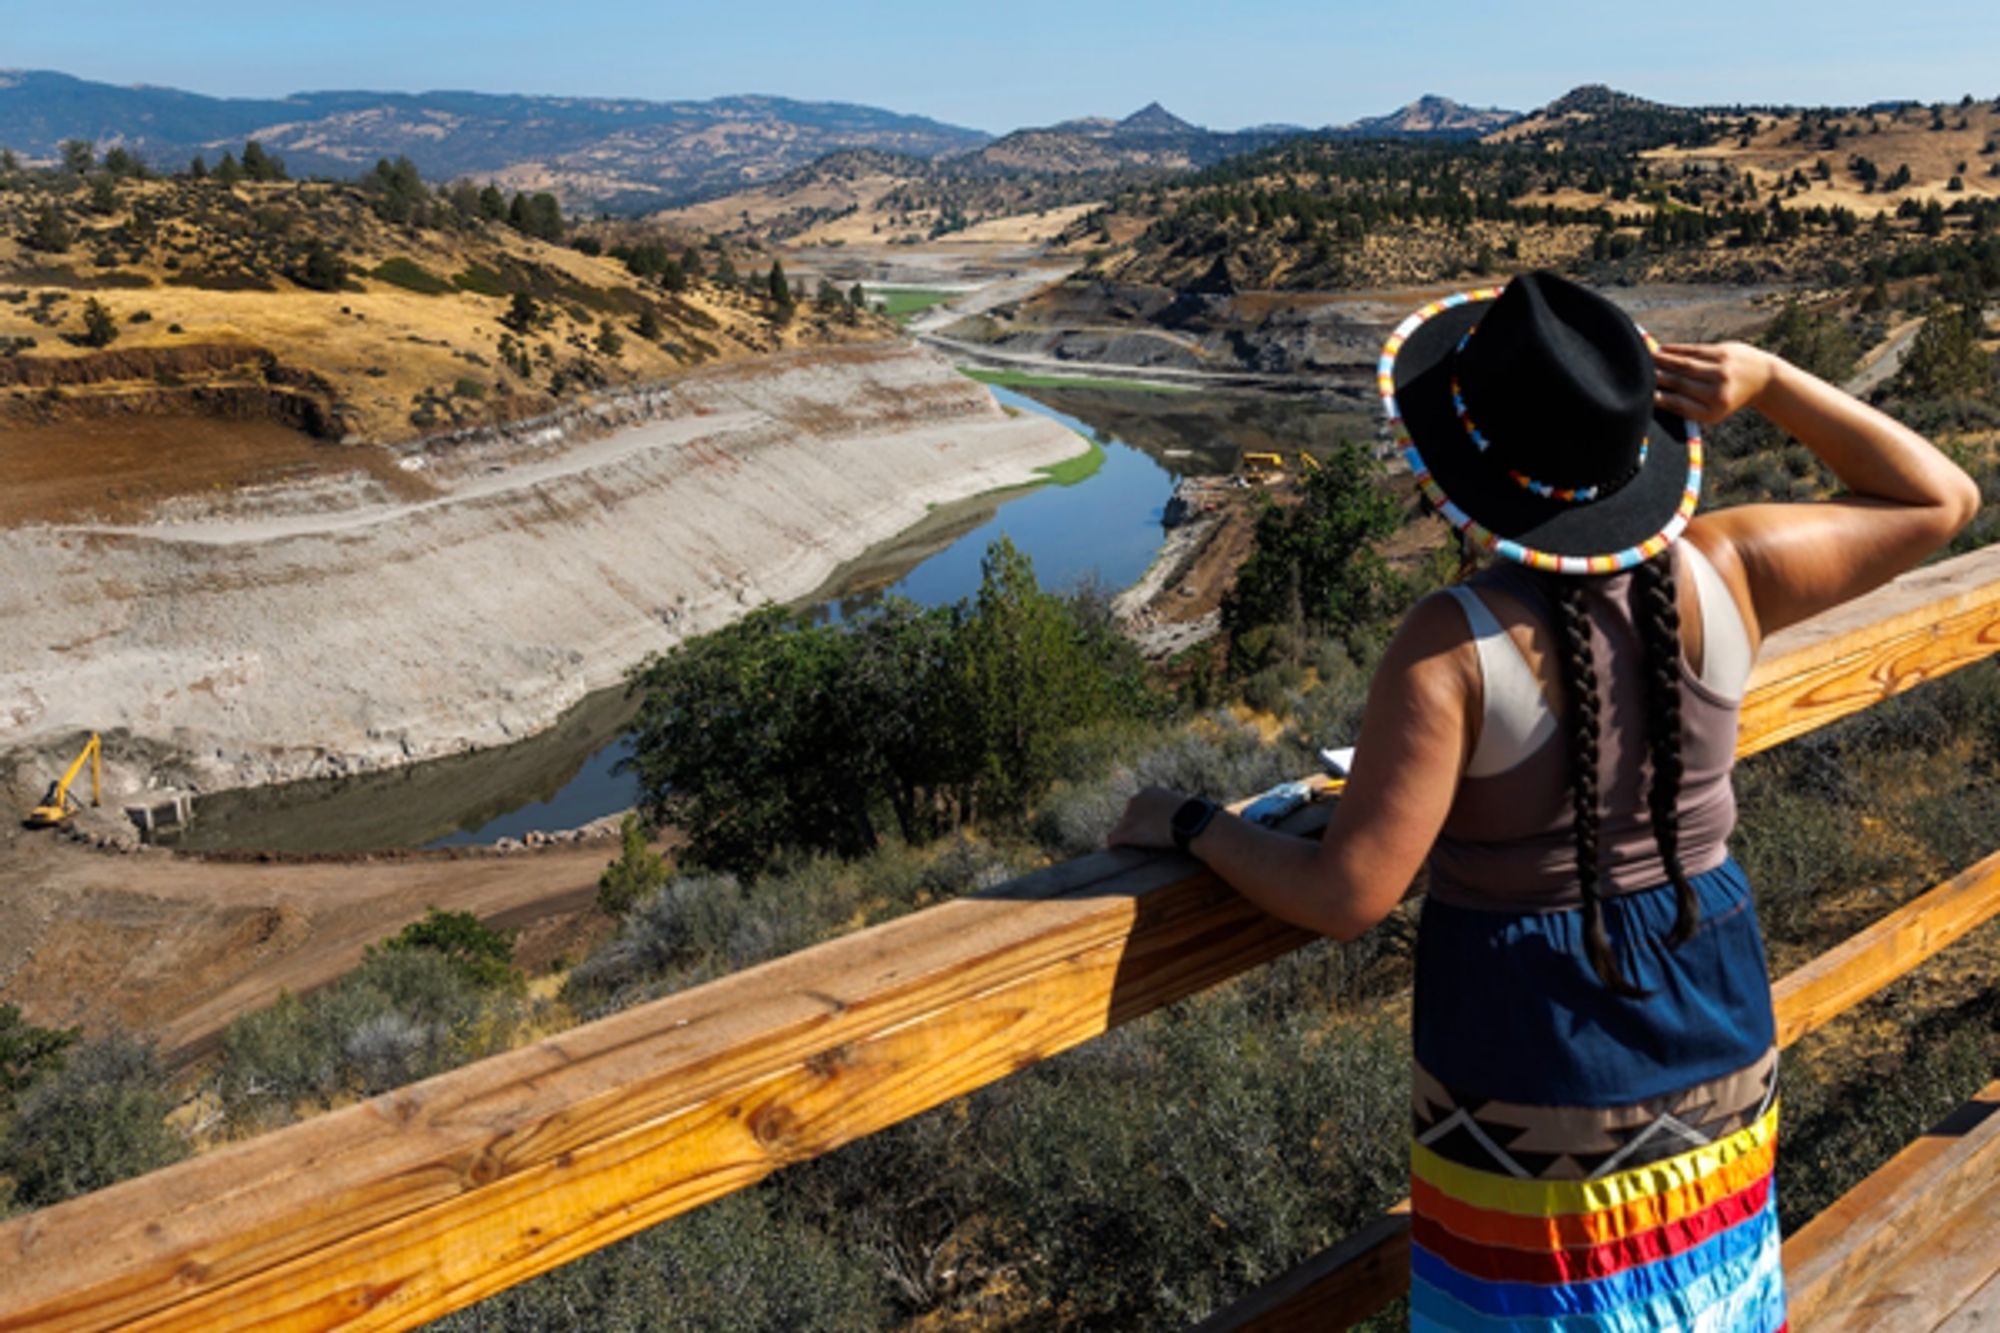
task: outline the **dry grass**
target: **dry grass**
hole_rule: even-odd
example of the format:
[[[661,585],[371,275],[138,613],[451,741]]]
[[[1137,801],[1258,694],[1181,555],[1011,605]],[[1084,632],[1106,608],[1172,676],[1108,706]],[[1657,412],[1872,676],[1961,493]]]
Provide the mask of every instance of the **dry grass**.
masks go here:
[[[293,236],[322,235],[351,268],[347,291],[318,292],[274,276],[271,291],[219,289],[179,284],[229,242],[171,211],[161,226],[163,238],[198,253],[169,268],[159,246],[142,261],[101,270],[84,240],[57,257],[28,252],[10,231],[0,238],[0,291],[26,292],[19,302],[0,302],[0,337],[34,337],[33,358],[75,356],[89,350],[66,340],[81,333],[85,299],[102,301],[118,324],[117,351],[203,343],[244,344],[266,349],[284,366],[313,372],[331,383],[353,432],[370,441],[394,441],[423,433],[410,415],[426,396],[459,409],[462,416],[505,416],[548,406],[548,374],[558,365],[589,356],[610,383],[658,381],[697,363],[880,332],[832,325],[803,309],[790,325],[775,324],[764,302],[701,284],[682,297],[686,317],[660,291],[643,287],[619,262],[531,239],[497,225],[454,231],[389,227],[322,186],[238,186],[237,197],[256,207],[285,208],[319,190],[320,206],[292,215]],[[546,325],[523,338],[535,360],[529,376],[509,371],[499,350],[510,298],[458,289],[430,296],[368,275],[391,259],[408,260],[443,281],[473,269],[536,274]],[[176,184],[123,185],[123,207],[141,200],[169,211]],[[649,343],[635,333],[636,312],[646,303],[658,307],[666,334],[661,344]],[[624,341],[614,356],[593,347],[601,322],[609,319]],[[129,221],[129,211],[90,223],[107,229]],[[52,298],[50,324],[33,319],[41,301]],[[98,286],[106,274],[139,286]]]
[[[1803,143],[1792,141],[1799,117],[1756,116],[1758,127],[1746,146],[1734,135],[1701,149],[1666,148],[1641,154],[1657,168],[1693,166],[1709,169],[1722,165],[1753,174],[1763,188],[1802,170],[1810,183],[1788,202],[1790,207],[1843,206],[1864,216],[1893,211],[1907,198],[1939,200],[1947,205],[1957,198],[2000,196],[2000,177],[1986,174],[2000,156],[1979,151],[2000,137],[2000,115],[1989,101],[1944,109],[1945,130],[1931,130],[1931,111],[1914,107],[1899,114],[1879,113],[1872,119],[1866,115],[1831,118],[1830,125],[1841,133],[1837,148],[1821,147],[1816,131]],[[1846,170],[1849,159],[1858,155],[1876,162],[1885,177],[1902,164],[1911,170],[1911,186],[1893,193],[1864,193],[1859,181]],[[1818,181],[1813,169],[1823,157],[1833,172],[1830,182]],[[1947,192],[1947,184],[1963,162],[1962,192]],[[1967,128],[1957,128],[1962,116]]]

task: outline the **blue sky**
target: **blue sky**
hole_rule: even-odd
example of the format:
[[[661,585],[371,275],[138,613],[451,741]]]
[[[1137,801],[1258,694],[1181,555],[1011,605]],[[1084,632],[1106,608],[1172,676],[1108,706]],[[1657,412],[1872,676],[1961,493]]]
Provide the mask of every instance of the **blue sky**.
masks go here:
[[[2000,2],[1916,3],[1601,0],[1522,4],[1460,0],[1361,4],[1340,0],[1162,0],[1140,5],[1107,0],[1022,0],[1001,4],[764,0],[694,3],[485,0],[476,5],[352,0],[338,4],[121,0],[71,7],[42,0],[0,0],[0,68],[50,68],[108,82],[161,84],[216,95],[271,95],[322,88],[429,89],[684,98],[752,92],[873,104],[997,132],[1087,114],[1124,114],[1155,98],[1183,117],[1221,129],[1273,121],[1321,125],[1386,111],[1426,92],[1524,110],[1590,81],[1670,102],[1842,102],[2000,94]]]

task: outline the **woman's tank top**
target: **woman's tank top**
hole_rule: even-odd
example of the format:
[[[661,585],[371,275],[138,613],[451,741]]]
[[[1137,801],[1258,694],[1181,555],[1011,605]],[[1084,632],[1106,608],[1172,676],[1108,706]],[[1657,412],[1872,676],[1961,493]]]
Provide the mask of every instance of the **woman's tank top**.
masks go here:
[[[1480,740],[1429,858],[1430,895],[1455,905],[1510,910],[1556,910],[1580,904],[1566,735],[1537,675],[1477,594],[1481,588],[1504,589],[1553,626],[1554,610],[1539,578],[1516,565],[1490,567],[1451,591],[1467,614],[1481,663],[1485,703]],[[1600,888],[1608,895],[1652,887],[1666,881],[1645,796],[1650,778],[1644,648],[1634,617],[1632,575],[1623,573],[1585,581],[1599,694]],[[1751,665],[1747,634],[1726,584],[1690,542],[1676,544],[1678,579],[1694,578],[1704,633],[1704,669],[1697,674],[1681,652],[1677,673],[1681,699],[1683,777],[1678,804],[1681,866],[1692,876],[1722,865],[1736,817],[1730,781],[1742,692]]]

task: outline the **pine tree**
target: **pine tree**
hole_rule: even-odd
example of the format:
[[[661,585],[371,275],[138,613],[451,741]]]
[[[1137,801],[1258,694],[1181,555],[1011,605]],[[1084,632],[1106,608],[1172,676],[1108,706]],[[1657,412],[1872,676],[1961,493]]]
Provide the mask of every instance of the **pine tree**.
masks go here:
[[[97,348],[106,347],[117,338],[119,332],[115,319],[107,308],[96,297],[86,300],[83,316],[85,327],[83,339],[86,345]]]
[[[600,876],[597,902],[600,910],[613,917],[621,917],[664,885],[667,875],[662,858],[648,847],[645,829],[636,813],[626,813],[621,824],[621,857],[609,864]]]
[[[253,182],[277,181],[285,179],[286,173],[282,160],[268,153],[257,140],[246,141],[241,163],[245,177]]]
[[[60,253],[67,250],[72,243],[73,233],[54,204],[46,204],[41,210],[29,230],[22,238],[22,243],[30,249],[47,253]]]
[[[766,282],[771,299],[782,309],[788,309],[794,305],[794,298],[782,268],[781,262],[774,259]]]

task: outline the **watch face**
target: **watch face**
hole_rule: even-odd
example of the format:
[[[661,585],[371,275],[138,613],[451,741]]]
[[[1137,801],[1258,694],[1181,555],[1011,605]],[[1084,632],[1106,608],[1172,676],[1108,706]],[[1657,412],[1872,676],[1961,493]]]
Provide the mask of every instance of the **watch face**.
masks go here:
[[[1171,829],[1176,842],[1183,848],[1206,827],[1216,807],[1210,802],[1202,798],[1191,798],[1178,808],[1171,820]]]

